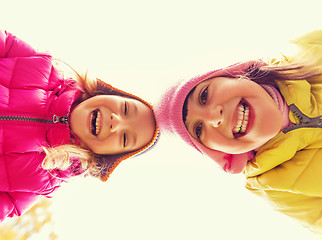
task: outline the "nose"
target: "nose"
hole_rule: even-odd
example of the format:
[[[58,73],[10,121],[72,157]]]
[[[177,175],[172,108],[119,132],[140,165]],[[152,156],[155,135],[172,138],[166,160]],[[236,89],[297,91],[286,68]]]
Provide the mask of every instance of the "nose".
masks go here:
[[[212,126],[216,128],[218,128],[223,122],[224,118],[224,114],[223,107],[220,105],[214,106],[216,107],[209,106],[204,117],[204,121],[209,123]]]
[[[122,129],[123,126],[124,128],[124,124],[121,122],[123,122],[121,116],[118,115],[114,113],[111,114],[110,125],[110,132],[113,133],[118,131]]]

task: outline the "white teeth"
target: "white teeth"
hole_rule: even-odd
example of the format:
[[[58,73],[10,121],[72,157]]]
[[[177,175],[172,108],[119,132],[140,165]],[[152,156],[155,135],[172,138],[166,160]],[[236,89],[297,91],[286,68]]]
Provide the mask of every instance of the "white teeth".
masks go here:
[[[96,135],[99,133],[100,129],[100,124],[101,112],[99,111],[97,112],[96,123]]]
[[[90,117],[90,130],[92,133],[93,127],[92,126],[93,114],[91,114]]]
[[[94,132],[93,126],[95,123],[95,135],[98,135],[99,131],[100,133],[101,123],[101,112],[99,110],[96,112],[96,116],[95,121],[94,119],[94,114],[95,116],[94,112],[91,113],[90,118],[90,130],[94,135],[93,130]],[[95,122],[93,124],[93,119]]]
[[[245,133],[247,128],[249,113],[249,107],[245,104],[239,104],[237,108],[237,121],[236,125],[233,130],[233,133]]]

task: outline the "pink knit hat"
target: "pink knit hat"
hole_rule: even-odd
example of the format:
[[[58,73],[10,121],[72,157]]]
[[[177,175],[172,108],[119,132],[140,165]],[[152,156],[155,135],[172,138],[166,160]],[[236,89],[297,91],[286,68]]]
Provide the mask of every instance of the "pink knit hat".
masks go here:
[[[187,81],[178,82],[173,86],[162,96],[160,101],[155,107],[155,116],[161,132],[169,132],[173,134],[176,133],[186,142],[202,153],[205,154],[217,162],[224,171],[231,173],[241,173],[245,167],[248,160],[252,159],[254,155],[252,151],[244,154],[229,154],[208,148],[196,140],[190,135],[185,126],[183,121],[182,110],[186,97],[193,88],[201,82],[214,77],[236,75],[243,75],[247,69],[254,66],[263,65],[264,63],[260,61],[250,61],[248,62],[238,63],[225,68],[212,71],[200,76],[197,76]]]

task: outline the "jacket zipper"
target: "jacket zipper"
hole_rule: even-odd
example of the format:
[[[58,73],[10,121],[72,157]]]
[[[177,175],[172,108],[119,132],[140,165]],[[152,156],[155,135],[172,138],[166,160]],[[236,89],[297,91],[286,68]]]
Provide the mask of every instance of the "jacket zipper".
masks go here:
[[[52,119],[45,119],[33,117],[15,116],[1,116],[0,114],[0,120],[5,120],[22,121],[38,122],[45,123],[54,123],[54,124],[58,123],[62,123],[66,125],[68,124],[68,113],[67,115],[60,117],[54,114]]]
[[[311,118],[307,116],[300,111],[296,105],[292,104],[289,107],[289,108],[296,116],[299,120],[299,124],[295,124],[285,128],[282,132],[285,133],[300,128],[322,128],[322,118],[321,120],[322,115],[317,117]]]

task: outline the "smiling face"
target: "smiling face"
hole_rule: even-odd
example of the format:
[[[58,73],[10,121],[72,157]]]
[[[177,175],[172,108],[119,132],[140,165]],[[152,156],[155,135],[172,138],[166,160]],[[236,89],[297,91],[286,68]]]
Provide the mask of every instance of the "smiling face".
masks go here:
[[[153,113],[149,106],[137,100],[129,98],[113,95],[97,95],[82,102],[73,109],[70,116],[70,127],[73,132],[80,140],[81,144],[87,147],[96,154],[107,154],[111,155],[128,152],[139,149],[149,143],[153,136],[155,129],[155,122]]]
[[[244,153],[255,149],[261,146],[273,137],[280,131],[282,122],[282,117],[275,103],[268,93],[258,84],[245,78],[237,78],[217,77],[202,82],[198,84],[193,92],[188,98],[187,109],[188,109],[185,124],[187,129],[191,136],[208,148],[232,154]]]

